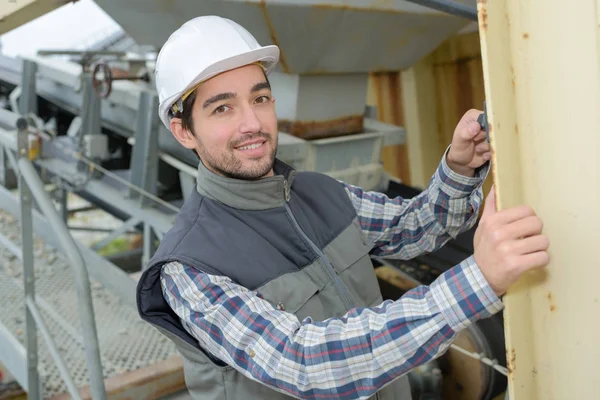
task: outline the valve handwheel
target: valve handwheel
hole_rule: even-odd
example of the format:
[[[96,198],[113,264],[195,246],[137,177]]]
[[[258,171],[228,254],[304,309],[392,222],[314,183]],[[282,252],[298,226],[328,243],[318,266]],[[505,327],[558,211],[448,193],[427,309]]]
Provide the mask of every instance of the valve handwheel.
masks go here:
[[[113,78],[110,69],[106,63],[99,63],[95,65],[93,72],[93,86],[95,91],[98,96],[102,98],[106,98],[110,95],[112,87],[112,82]]]

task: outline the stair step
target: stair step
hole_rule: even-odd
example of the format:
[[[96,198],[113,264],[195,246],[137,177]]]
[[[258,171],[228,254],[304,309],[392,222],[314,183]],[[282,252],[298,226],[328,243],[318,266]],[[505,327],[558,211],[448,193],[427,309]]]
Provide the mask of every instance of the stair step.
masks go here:
[[[149,368],[173,359],[178,353],[174,345],[157,331],[140,319],[136,309],[123,303],[118,297],[97,282],[92,280],[92,295],[104,374],[104,378],[113,381],[117,376],[128,375],[133,371]],[[76,385],[81,388],[86,387],[89,383],[79,316],[78,303],[72,271],[65,257],[55,249],[47,245],[34,234],[35,274],[35,288],[38,305],[58,348],[68,367]],[[5,249],[0,246],[0,323],[25,346],[25,315],[24,311],[22,263]],[[39,370],[43,384],[44,398],[51,398],[66,392],[66,387],[42,337],[38,332]],[[0,211],[0,232],[20,247],[20,225],[12,216]]]

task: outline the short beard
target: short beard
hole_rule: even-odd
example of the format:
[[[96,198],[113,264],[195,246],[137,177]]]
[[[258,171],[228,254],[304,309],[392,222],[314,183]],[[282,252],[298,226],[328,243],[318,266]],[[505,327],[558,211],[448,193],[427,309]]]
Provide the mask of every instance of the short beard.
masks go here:
[[[248,168],[244,169],[241,161],[234,156],[234,147],[242,143],[232,143],[230,147],[230,151],[223,155],[220,160],[216,160],[208,152],[204,151],[205,147],[201,144],[200,140],[196,137],[198,144],[198,151],[201,159],[205,166],[217,174],[228,178],[240,180],[258,180],[266,176],[271,170],[275,163],[277,144],[277,138],[266,133],[260,132],[260,133],[244,138],[244,141],[251,140],[258,138],[262,138],[266,139],[265,145],[270,144],[275,141],[271,154],[265,159],[258,160]]]

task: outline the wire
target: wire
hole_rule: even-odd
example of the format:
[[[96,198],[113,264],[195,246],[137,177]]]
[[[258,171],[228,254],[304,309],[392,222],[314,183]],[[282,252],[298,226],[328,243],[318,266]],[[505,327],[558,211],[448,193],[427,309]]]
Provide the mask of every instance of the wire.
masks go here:
[[[479,354],[468,351],[454,344],[451,344],[450,347],[457,351],[470,357],[480,361],[485,364],[491,367],[503,375],[508,377],[508,369],[500,365],[497,360],[493,360],[487,357],[483,354]]]
[[[55,143],[52,144],[58,149],[78,160],[83,162],[90,167],[89,176],[93,173],[94,169],[114,179],[128,187],[138,192],[142,195],[153,200],[158,203],[170,209],[175,212],[180,212],[179,208],[167,202],[124,179],[115,174],[96,163],[86,158],[80,153],[67,148],[61,143]],[[85,183],[87,183],[86,179]]]

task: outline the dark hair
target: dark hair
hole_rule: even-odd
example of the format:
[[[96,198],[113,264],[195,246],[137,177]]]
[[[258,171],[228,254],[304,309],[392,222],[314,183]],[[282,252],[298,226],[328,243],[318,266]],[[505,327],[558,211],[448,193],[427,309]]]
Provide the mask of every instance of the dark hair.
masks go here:
[[[194,134],[192,113],[193,107],[196,98],[196,94],[197,88],[183,101],[183,112],[179,114],[182,121],[182,127],[188,130]]]
[[[183,102],[183,112],[176,113],[173,117],[181,118],[182,122],[182,127],[188,130],[194,134],[192,113],[193,107],[196,97],[196,93],[198,89],[195,89]],[[270,83],[266,73],[263,68],[263,74],[268,84],[270,85]]]

